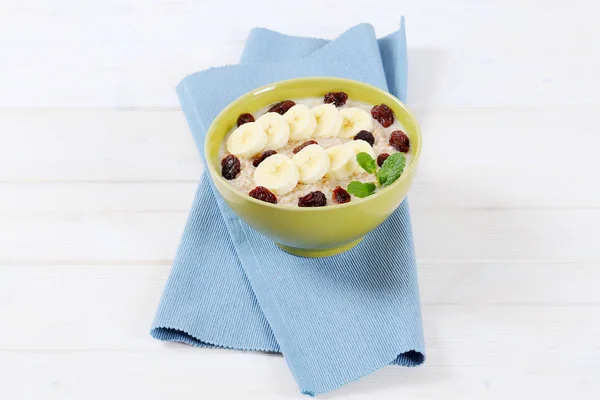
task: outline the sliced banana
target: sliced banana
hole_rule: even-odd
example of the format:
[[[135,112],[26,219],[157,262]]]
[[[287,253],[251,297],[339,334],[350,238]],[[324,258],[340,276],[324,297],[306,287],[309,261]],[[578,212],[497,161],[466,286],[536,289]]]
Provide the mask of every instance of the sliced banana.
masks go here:
[[[284,115],[284,117],[288,123],[290,128],[290,139],[294,141],[304,140],[311,137],[317,125],[315,118],[308,107],[302,104],[296,104],[287,111]]]
[[[255,171],[254,176],[255,185],[265,187],[277,195],[283,195],[289,192],[298,184],[299,178],[299,172],[295,163],[287,156],[280,154],[275,154],[262,161]]]
[[[303,183],[313,183],[321,179],[329,171],[330,165],[330,161],[328,153],[323,148],[317,144],[313,144],[304,148],[292,157],[292,161],[296,164],[299,172],[299,181]]]
[[[353,138],[359,131],[364,130],[371,131],[372,127],[372,119],[369,113],[359,108],[347,108],[340,111],[343,119],[341,127],[338,136],[344,138]]]
[[[343,118],[334,104],[324,104],[314,107],[310,110],[316,121],[316,128],[311,136],[315,137],[336,137],[342,125]]]
[[[353,140],[344,144],[344,145],[351,149],[355,156],[359,153],[362,152],[368,153],[372,158],[375,158],[375,154],[372,148],[369,143],[363,140]],[[361,172],[365,172],[360,165],[359,166],[357,162],[354,172],[357,173]]]
[[[327,174],[337,179],[343,179],[353,174],[357,166],[356,156],[354,152],[350,147],[344,144],[342,145],[338,145],[325,149],[330,159],[330,168]]]
[[[256,122],[260,124],[265,131],[268,137],[268,140],[265,148],[271,150],[276,150],[286,145],[289,139],[290,133],[290,129],[288,124],[284,117],[278,113],[272,112],[268,112],[259,118]]]
[[[234,130],[227,140],[226,146],[229,153],[245,158],[249,158],[254,156],[263,150],[268,141],[268,136],[260,124],[254,122],[244,124]]]

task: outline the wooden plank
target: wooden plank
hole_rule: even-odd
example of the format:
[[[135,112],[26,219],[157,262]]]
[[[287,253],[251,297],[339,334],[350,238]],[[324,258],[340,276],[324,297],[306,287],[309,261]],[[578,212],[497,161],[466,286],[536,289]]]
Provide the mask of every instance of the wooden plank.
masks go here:
[[[0,218],[7,215],[14,217],[21,216],[76,216],[121,213],[136,213],[187,212],[191,206],[198,183],[194,181],[184,182],[152,182],[76,182],[40,183],[0,183]],[[472,184],[414,183],[409,196],[412,209],[417,212],[452,210],[476,211],[525,210],[582,209],[593,209],[600,208],[600,200],[581,192],[566,193],[562,190],[556,190],[556,196],[549,196],[547,192],[541,192],[540,187],[522,182],[502,182],[506,196],[495,196],[491,195],[498,185],[498,181],[489,185],[481,184]]]
[[[432,353],[450,348],[457,352],[472,339],[471,350],[463,349],[468,354],[490,350],[476,347],[503,342],[503,347],[497,351],[508,357],[520,343],[532,343],[531,353],[538,347],[539,357],[552,357],[557,348],[544,355],[542,348],[577,332],[579,347],[594,341],[594,335],[600,332],[600,320],[595,316],[600,310],[600,293],[594,288],[600,277],[599,264],[554,263],[522,263],[518,264],[496,263],[434,264],[420,263],[419,274],[427,343]],[[127,350],[158,349],[164,346],[149,337],[148,330],[170,269],[169,265],[132,265],[62,266],[0,266],[0,318],[5,326],[15,328],[0,330],[0,352],[10,350]],[[539,333],[545,330],[552,331],[552,337]],[[457,356],[456,363],[463,358]]]
[[[486,196],[492,202],[500,202],[504,199],[523,198],[523,190],[537,201],[544,198],[572,199],[573,204],[587,205],[600,199],[600,188],[592,183],[595,178],[595,151],[600,145],[595,119],[599,107],[561,109],[554,108],[417,109],[416,112],[423,124],[424,150],[416,184],[441,183],[445,185],[474,185],[472,196]],[[0,148],[0,181],[8,182],[137,181],[198,181],[202,170],[202,163],[181,112],[177,111],[121,111],[99,110],[79,111],[56,110],[52,111],[0,111],[0,133],[5,141]],[[458,186],[456,190],[464,192],[464,187]]]
[[[62,110],[58,111],[18,111],[0,112],[0,132],[6,144],[0,148],[0,181],[106,181],[110,180],[125,181],[150,180],[198,180],[202,171],[198,153],[182,113],[154,111],[148,112],[81,111],[77,112]]]
[[[599,366],[599,349],[588,345],[600,332],[597,325],[589,325],[590,312],[598,312],[598,308],[541,309],[537,307],[501,310],[490,308],[478,310],[440,307],[435,314],[425,306],[429,356],[426,366],[415,368],[386,367],[324,397],[331,398],[342,395],[354,399],[395,399],[399,397],[434,399],[442,397],[455,399],[474,398],[494,399],[511,398],[518,392],[520,398],[533,398],[540,393],[548,393],[551,398],[573,395],[579,398],[594,399],[600,388],[595,372]],[[3,398],[20,399],[40,398],[49,399],[103,399],[117,396],[124,397],[159,399],[172,396],[180,398],[219,398],[242,398],[250,394],[262,399],[287,399],[298,391],[282,357],[272,355],[244,353],[221,350],[194,349],[180,345],[156,343],[154,349],[111,351],[0,351],[0,394]]]
[[[160,181],[136,182],[54,182],[28,183],[15,182],[7,183],[0,183],[0,218],[5,215],[45,215],[74,216],[90,214],[135,213],[187,212],[191,205],[197,188],[198,182],[192,180],[165,182]]]
[[[178,105],[173,88],[186,74],[209,67],[237,62],[249,30],[255,26],[265,26],[291,34],[333,38],[352,25],[367,21],[373,23],[381,36],[397,28],[400,15],[406,15],[411,61],[410,100],[413,104],[430,106],[565,105],[597,104],[597,94],[600,90],[595,67],[600,61],[595,40],[598,30],[589,0],[570,0],[568,7],[559,2],[544,3],[544,13],[540,16],[539,1],[488,1],[485,6],[464,0],[447,3],[442,1],[414,2],[395,2],[388,0],[357,1],[335,9],[336,19],[326,10],[334,3],[308,0],[299,8],[282,5],[278,19],[263,11],[271,6],[267,0],[257,0],[250,4],[184,0],[175,2],[146,2],[143,7],[133,0],[104,2],[85,5],[64,0],[48,3],[6,2],[0,15],[0,49],[5,56],[0,67],[0,107],[170,107]],[[567,29],[555,29],[565,24],[565,19],[578,22],[569,24]],[[556,56],[562,51],[568,51],[568,57]],[[283,17],[293,12],[294,18]],[[533,20],[537,29],[530,28]]]
[[[596,246],[600,231],[600,209],[580,210],[563,209],[551,210],[420,210],[417,204],[412,207],[413,226],[418,256],[421,261],[432,262],[492,260],[515,261],[560,261],[589,262],[600,261],[600,248]],[[187,216],[187,212],[153,212],[65,215],[48,214],[6,215],[2,217],[2,225],[9,228],[0,230],[0,265],[62,264],[145,263],[169,262],[174,256]]]
[[[600,232],[600,211],[554,210],[527,211],[517,210],[472,210],[436,211],[426,210],[422,213],[413,206],[414,233],[420,258],[424,261],[445,261],[449,259],[470,260],[520,260],[596,261],[600,259],[600,249],[593,245]],[[10,215],[3,217],[3,225],[11,228],[0,231],[0,264],[70,263],[112,263],[129,262],[152,263],[172,260],[187,216],[186,212],[126,213],[70,215]]]

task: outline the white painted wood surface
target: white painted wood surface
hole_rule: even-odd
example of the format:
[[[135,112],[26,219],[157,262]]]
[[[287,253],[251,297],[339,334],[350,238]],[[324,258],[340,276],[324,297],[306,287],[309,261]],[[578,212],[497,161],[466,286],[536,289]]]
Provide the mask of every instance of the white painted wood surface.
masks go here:
[[[411,196],[429,362],[416,369],[388,367],[322,397],[333,399],[461,399],[600,398],[600,180],[598,176],[600,94],[600,31],[593,1],[474,1],[311,0],[297,4],[256,0],[251,2],[179,1],[0,1],[0,399],[279,399],[302,398],[281,356],[201,349],[153,341],[147,333],[184,224],[202,168],[172,88],[184,74],[214,65],[236,63],[249,29],[257,24],[293,34],[333,38],[354,23],[370,21],[382,35],[394,30],[400,15],[406,14],[410,56],[409,101],[422,122],[427,147]]]

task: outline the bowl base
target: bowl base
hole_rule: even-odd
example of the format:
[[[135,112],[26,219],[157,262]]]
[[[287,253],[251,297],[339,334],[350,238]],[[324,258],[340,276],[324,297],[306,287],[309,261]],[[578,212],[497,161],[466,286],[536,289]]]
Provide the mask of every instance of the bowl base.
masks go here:
[[[361,238],[341,246],[327,249],[312,250],[310,249],[298,248],[292,247],[277,243],[275,244],[283,250],[291,254],[298,256],[312,258],[316,258],[333,256],[342,253],[351,249],[355,247],[363,238]]]

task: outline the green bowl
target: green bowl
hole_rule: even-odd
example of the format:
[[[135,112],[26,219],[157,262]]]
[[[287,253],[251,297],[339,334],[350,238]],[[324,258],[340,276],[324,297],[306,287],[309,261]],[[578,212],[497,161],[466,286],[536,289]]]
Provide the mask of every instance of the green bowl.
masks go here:
[[[421,151],[422,141],[420,129],[414,117],[402,102],[387,92],[361,82],[339,78],[321,77],[312,77],[281,81],[257,89],[240,97],[225,108],[215,119],[209,128],[205,141],[205,157],[210,175],[218,191],[230,208],[251,227],[272,240],[284,250],[295,255],[310,257],[323,257],[338,254],[355,246],[369,232],[386,220],[405,198],[413,179]],[[245,112],[254,112],[266,106],[286,99],[320,97],[330,91],[345,91],[350,99],[375,104],[385,103],[393,110],[396,118],[404,128],[410,139],[412,160],[399,179],[391,185],[366,198],[360,199],[354,198],[350,203],[311,208],[278,205],[260,201],[234,189],[220,174],[219,148],[226,135],[236,124],[238,116]]]

